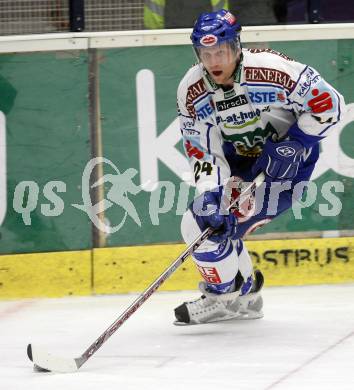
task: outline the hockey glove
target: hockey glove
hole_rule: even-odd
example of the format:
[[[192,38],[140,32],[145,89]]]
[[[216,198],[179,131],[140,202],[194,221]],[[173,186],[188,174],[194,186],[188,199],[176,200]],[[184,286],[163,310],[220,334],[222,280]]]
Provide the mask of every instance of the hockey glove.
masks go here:
[[[215,242],[221,242],[227,239],[227,238],[236,239],[236,232],[237,220],[234,214],[226,210],[221,208],[222,186],[214,191],[207,191],[202,194],[193,200],[189,207],[199,227],[203,231],[209,227],[215,228],[215,232],[208,239]]]
[[[297,175],[301,156],[304,150],[304,148],[301,143],[295,140],[290,140],[279,142],[274,142],[268,138],[264,146],[262,153],[258,158],[252,168],[252,172],[255,176],[262,171],[266,174],[266,181],[279,181],[292,180]]]

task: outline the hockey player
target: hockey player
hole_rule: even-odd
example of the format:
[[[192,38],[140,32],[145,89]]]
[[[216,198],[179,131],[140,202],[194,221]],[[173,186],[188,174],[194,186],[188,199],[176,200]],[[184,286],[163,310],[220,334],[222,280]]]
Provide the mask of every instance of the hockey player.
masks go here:
[[[242,237],[290,208],[294,199],[298,199],[305,187],[302,183],[309,180],[319,155],[319,141],[339,126],[345,110],[343,97],[321,77],[315,69],[295,61],[285,55],[270,49],[242,49],[240,42],[241,27],[234,16],[225,9],[215,12],[201,14],[195,24],[191,38],[198,61],[186,74],[180,83],[177,94],[181,131],[185,148],[200,196],[195,199],[182,219],[181,229],[184,240],[189,244],[210,225],[216,232],[193,255],[193,259],[205,281],[199,284],[203,295],[197,300],[184,303],[175,309],[176,324],[192,324],[213,322],[233,318],[262,318],[262,299],[260,292],[263,282],[263,277],[259,270],[253,274],[253,266]],[[247,214],[229,212],[222,206],[230,176],[235,181],[251,181],[261,172],[265,173],[264,194],[261,202],[248,200]]]

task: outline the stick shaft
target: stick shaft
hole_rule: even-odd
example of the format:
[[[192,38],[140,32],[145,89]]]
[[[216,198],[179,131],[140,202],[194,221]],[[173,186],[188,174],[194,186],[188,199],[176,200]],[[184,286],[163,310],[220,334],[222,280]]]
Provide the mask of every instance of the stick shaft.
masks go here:
[[[213,233],[213,229],[208,228],[193,241],[171,265],[149,286],[146,290],[142,292],[134,302],[112,323],[110,327],[106,329],[104,333],[90,345],[84,353],[77,359],[80,366],[86,362],[118,329],[149,297],[153,294],[186,259]]]

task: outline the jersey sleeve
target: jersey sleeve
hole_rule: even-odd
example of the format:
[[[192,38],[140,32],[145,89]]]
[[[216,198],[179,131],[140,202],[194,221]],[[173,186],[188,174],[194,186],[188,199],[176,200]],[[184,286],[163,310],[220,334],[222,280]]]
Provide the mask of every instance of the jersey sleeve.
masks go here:
[[[196,187],[200,193],[223,184],[224,180],[230,176],[230,169],[224,154],[222,146],[223,142],[220,130],[213,122],[212,117],[214,110],[208,91],[203,91],[201,87],[197,90],[202,93],[195,99],[197,103],[190,97],[194,87],[194,98],[196,94],[195,84],[188,85],[182,82],[179,87],[177,93],[177,99],[178,113],[184,149],[185,153],[190,165]]]
[[[290,137],[299,141],[306,147],[313,145],[328,135],[338,127],[346,111],[345,104],[343,96],[321,77],[321,76],[314,68],[295,62],[291,62],[291,68],[294,84],[288,97],[288,100],[295,115],[297,120],[289,129],[288,134]]]

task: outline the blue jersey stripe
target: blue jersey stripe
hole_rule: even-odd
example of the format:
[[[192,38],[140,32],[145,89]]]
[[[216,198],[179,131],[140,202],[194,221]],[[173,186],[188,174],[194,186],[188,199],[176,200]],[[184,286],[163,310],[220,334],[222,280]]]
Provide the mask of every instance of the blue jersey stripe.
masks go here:
[[[231,242],[229,240],[227,249],[220,252],[220,248],[225,245],[225,242],[220,243],[217,250],[216,251],[208,252],[195,252],[193,253],[193,257],[199,261],[208,262],[213,263],[218,262],[223,260],[231,254],[233,250],[233,246]]]
[[[298,85],[300,79],[303,74],[309,67],[310,66],[306,66],[302,72],[300,74],[298,78],[290,92],[292,93],[297,85]]]
[[[207,133],[207,150],[209,155],[211,155],[210,142],[210,130],[212,126],[208,126]]]
[[[263,83],[249,83],[245,82],[245,83],[240,84],[240,86],[245,86],[243,85],[250,86],[254,86],[267,87],[271,87],[281,89],[286,89],[281,84]]]
[[[209,95],[213,93],[206,91],[206,92],[202,94],[204,95],[199,96],[195,101],[194,99],[193,104],[194,106],[204,99]]]

